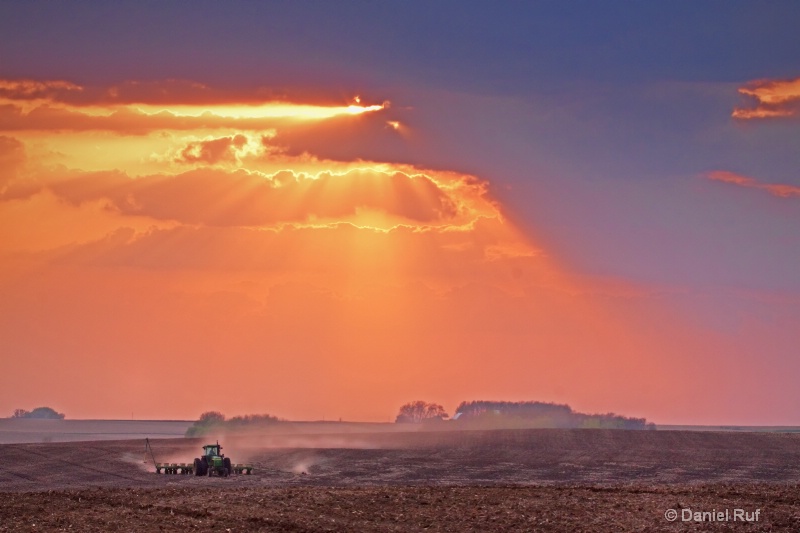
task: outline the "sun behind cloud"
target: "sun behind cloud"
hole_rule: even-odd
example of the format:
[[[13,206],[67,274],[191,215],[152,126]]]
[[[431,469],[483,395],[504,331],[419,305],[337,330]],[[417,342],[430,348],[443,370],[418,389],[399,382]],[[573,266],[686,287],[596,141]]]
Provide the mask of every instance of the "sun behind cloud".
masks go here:
[[[235,92],[174,80],[90,88],[70,81],[3,80],[0,84],[0,162],[0,228],[7,237],[0,242],[0,311],[11,319],[0,324],[0,338],[21,355],[17,383],[26,384],[44,364],[53,369],[44,385],[53,394],[73,398],[72,412],[104,417],[127,407],[126,398],[149,398],[140,410],[160,410],[159,416],[185,416],[221,396],[233,412],[261,412],[266,405],[288,417],[313,417],[329,406],[350,417],[378,420],[410,397],[434,391],[438,400],[455,403],[476,394],[509,399],[543,398],[587,405],[599,397],[622,410],[648,388],[668,386],[672,370],[654,371],[667,360],[674,361],[673,346],[690,334],[677,327],[653,349],[652,337],[636,330],[643,310],[629,316],[602,302],[614,291],[601,292],[564,272],[546,250],[514,225],[484,179],[452,170],[418,168],[402,162],[374,160],[362,147],[379,135],[386,144],[404,142],[405,125],[389,106],[362,97],[352,102],[336,102],[334,97],[294,100],[269,89]],[[166,375],[192,375],[220,365],[225,369],[212,391],[172,387],[151,377],[153,367]],[[0,391],[0,399],[31,403],[22,384]],[[107,400],[101,408],[93,402],[99,393]],[[327,146],[327,158],[313,148]],[[638,294],[626,287],[624,297]]]

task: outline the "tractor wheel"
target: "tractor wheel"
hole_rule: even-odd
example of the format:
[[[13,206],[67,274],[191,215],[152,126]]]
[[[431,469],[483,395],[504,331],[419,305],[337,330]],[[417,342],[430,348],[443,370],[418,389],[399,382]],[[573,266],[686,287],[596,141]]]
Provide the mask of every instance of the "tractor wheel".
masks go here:
[[[227,473],[225,475],[226,477],[231,473],[233,472],[231,461],[231,460],[227,457],[223,459],[223,464],[224,468]]]
[[[223,467],[223,476],[227,478],[228,477],[230,473],[230,469],[227,467]]]
[[[194,472],[196,476],[200,476],[204,474],[202,461],[200,459],[196,458],[194,460]]]

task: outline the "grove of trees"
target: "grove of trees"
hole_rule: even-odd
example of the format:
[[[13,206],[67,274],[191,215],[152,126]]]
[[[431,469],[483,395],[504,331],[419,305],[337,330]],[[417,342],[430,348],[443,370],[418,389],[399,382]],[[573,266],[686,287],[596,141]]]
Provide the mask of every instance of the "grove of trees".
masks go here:
[[[185,435],[188,437],[197,437],[205,435],[213,431],[232,431],[241,430],[250,427],[256,427],[261,425],[277,423],[282,420],[272,415],[266,414],[236,416],[227,420],[225,415],[216,411],[209,411],[201,414],[199,418],[187,430]]]
[[[655,429],[655,425],[647,422],[644,418],[627,417],[613,413],[601,414],[588,414],[575,412],[569,405],[532,401],[515,402],[499,401],[473,401],[461,403],[456,410],[459,422],[485,421],[501,423],[506,422],[515,422],[538,427],[583,428],[628,429],[640,430],[645,429]]]
[[[449,416],[441,405],[418,400],[406,404],[401,407],[395,421],[397,423],[419,423],[427,421],[447,419]]]
[[[627,417],[613,413],[599,414],[588,414],[575,412],[569,405],[535,401],[512,402],[508,401],[481,401],[465,401],[458,405],[455,415],[450,423],[466,428],[529,428],[533,427],[550,428],[591,428],[640,430],[645,429],[655,429],[655,425],[642,418]],[[429,421],[443,421],[449,416],[441,405],[418,400],[402,405],[394,422],[399,423],[419,423]]]
[[[30,411],[22,409],[15,409],[15,410],[11,418],[40,419],[64,419],[66,414],[60,413],[49,407],[38,407]]]

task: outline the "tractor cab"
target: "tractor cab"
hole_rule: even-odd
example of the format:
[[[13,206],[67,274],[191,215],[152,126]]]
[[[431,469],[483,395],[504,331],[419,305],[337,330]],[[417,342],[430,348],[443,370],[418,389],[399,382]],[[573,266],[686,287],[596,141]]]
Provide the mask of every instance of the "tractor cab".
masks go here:
[[[222,446],[218,444],[210,444],[203,446],[204,453],[202,454],[206,457],[218,457],[222,455],[221,452]]]

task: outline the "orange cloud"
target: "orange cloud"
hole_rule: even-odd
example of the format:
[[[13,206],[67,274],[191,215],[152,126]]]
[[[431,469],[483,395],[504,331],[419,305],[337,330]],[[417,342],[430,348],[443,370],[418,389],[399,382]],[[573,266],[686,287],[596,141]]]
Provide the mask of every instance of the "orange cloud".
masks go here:
[[[70,81],[58,80],[0,79],[0,99],[14,100],[36,100],[56,105],[62,104],[80,107],[137,104],[191,106],[229,104],[254,105],[270,102],[280,102],[329,106],[342,105],[340,95],[319,89],[297,88],[277,89],[273,87],[220,88],[188,80],[173,79],[146,81],[131,80],[110,86],[94,86],[80,85]]]
[[[14,138],[5,136],[0,136],[0,196],[4,191],[4,186],[15,178],[19,169],[20,169],[26,160],[24,147],[23,143]]]
[[[294,126],[298,120],[331,118],[340,115],[352,115],[351,106],[322,107],[301,105],[297,107],[298,115],[292,115],[292,105],[279,104],[285,110],[274,116],[268,111],[262,116],[231,115],[229,106],[220,106],[221,111],[211,107],[205,111],[192,114],[181,114],[178,109],[164,109],[145,112],[135,106],[117,107],[102,111],[104,114],[91,113],[79,108],[64,108],[43,104],[26,112],[21,106],[0,104],[0,131],[110,131],[122,134],[139,135],[161,130],[235,129],[246,131],[261,131]],[[381,106],[370,106],[362,109],[369,111],[380,110]]]
[[[796,186],[783,184],[768,184],[762,183],[753,178],[726,171],[713,171],[706,174],[707,179],[736,185],[749,188],[764,190],[773,195],[784,198],[800,197],[800,186]]]
[[[88,131],[113,131],[125,134],[140,134],[160,130],[214,129],[235,127],[240,130],[263,130],[307,120],[323,120],[342,115],[351,116],[380,111],[388,107],[388,103],[358,103],[332,102],[330,97],[322,97],[316,100],[289,100],[276,91],[264,89],[246,92],[214,89],[202,84],[177,80],[169,80],[158,82],[131,82],[109,87],[85,87],[64,81],[0,80],[0,130],[10,131],[51,130]]]
[[[213,165],[247,169],[270,174],[286,168],[315,174],[332,168],[333,161],[349,162],[372,159],[376,155],[390,157],[405,141],[386,125],[388,102],[377,104],[361,100],[343,102],[321,92],[306,91],[302,98],[289,98],[281,91],[269,89],[243,90],[216,89],[203,84],[172,80],[157,82],[128,82],[114,86],[92,87],[61,81],[1,80],[5,91],[0,91],[0,132],[10,132],[28,148],[36,147],[36,166],[56,164],[96,171],[118,168],[133,176],[175,171],[177,167]],[[112,131],[116,136],[102,135]]]
[[[39,99],[48,100],[60,100],[73,94],[83,92],[83,87],[67,81],[57,80],[40,81],[27,79],[19,79],[15,80],[5,79],[0,79],[0,98],[4,98],[12,100],[35,100]]]
[[[182,149],[175,160],[179,162],[193,163],[202,162],[210,164],[214,164],[223,161],[227,161],[232,162],[236,160],[236,153],[244,147],[247,142],[247,137],[240,134],[234,136],[218,138],[204,141],[192,142]]]
[[[171,175],[155,175],[132,178],[119,171],[89,172],[73,171],[11,186],[0,198],[8,200],[30,197],[43,189],[51,191],[58,197],[74,205],[105,200],[107,208],[127,216],[144,216],[157,220],[203,225],[261,227],[289,223],[324,224],[346,222],[384,228],[402,224],[454,227],[472,223],[480,217],[500,217],[498,209],[487,196],[484,184],[467,176],[455,178],[445,174],[432,175],[370,169],[353,169],[342,173],[324,172],[314,175],[284,171],[271,175],[241,169],[232,171],[204,168]],[[187,147],[182,154],[183,158],[212,162],[228,157],[232,146],[245,143],[243,139],[223,138],[201,145],[196,151],[194,146]]]
[[[732,114],[733,118],[746,119],[791,117],[800,116],[800,78],[789,80],[759,80],[748,83],[745,87],[740,88],[739,92],[755,100],[755,107],[747,108],[735,108]]]

